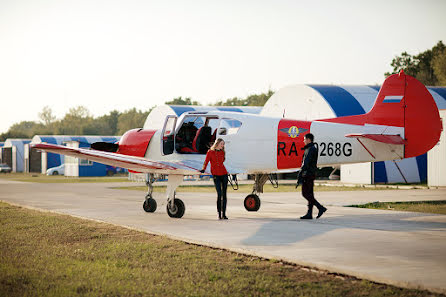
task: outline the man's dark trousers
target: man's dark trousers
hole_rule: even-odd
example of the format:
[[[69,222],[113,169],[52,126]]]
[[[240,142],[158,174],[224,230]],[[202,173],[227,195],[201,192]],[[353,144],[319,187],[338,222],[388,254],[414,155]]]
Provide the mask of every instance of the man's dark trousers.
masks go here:
[[[314,205],[319,209],[321,206],[319,202],[314,198],[314,184],[315,176],[305,176],[307,177],[303,177],[302,186],[302,194],[305,199],[309,201],[308,202],[309,210],[310,208],[312,209]]]

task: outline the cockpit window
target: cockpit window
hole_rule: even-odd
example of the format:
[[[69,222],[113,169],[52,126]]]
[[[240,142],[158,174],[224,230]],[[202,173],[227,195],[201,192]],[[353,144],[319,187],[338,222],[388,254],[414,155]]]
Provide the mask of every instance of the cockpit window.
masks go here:
[[[217,116],[191,115],[187,115],[184,119],[180,125],[181,125],[176,135],[175,145],[177,153],[201,154],[205,154],[215,139],[219,120]]]
[[[226,118],[225,118],[220,121],[220,125],[218,130],[218,134],[221,135],[229,135],[236,134],[239,130],[242,124],[242,122],[238,120]]]

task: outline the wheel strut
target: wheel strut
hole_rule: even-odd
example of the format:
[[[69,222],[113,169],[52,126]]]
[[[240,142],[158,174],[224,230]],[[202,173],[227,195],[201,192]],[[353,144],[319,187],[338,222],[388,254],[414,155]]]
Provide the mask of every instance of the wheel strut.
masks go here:
[[[148,188],[147,195],[146,193],[144,204],[143,202],[143,207],[144,211],[149,212],[155,212],[157,208],[157,204],[155,198],[154,200],[152,195],[153,191],[153,183],[155,180],[154,175],[152,174],[147,174],[147,177],[146,184]]]

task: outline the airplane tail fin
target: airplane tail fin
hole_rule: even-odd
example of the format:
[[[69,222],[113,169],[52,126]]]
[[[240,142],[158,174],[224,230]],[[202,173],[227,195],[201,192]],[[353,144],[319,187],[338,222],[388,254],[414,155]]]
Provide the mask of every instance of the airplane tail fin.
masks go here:
[[[368,115],[368,123],[375,124],[404,127],[405,133],[404,137],[407,142],[405,146],[405,158],[417,156],[427,152],[438,142],[442,129],[442,125],[437,106],[432,96],[423,84],[413,77],[405,74],[402,70],[400,73],[388,77],[381,88],[374,106]]]
[[[417,156],[425,153],[433,147],[438,142],[442,128],[442,124],[436,104],[432,96],[423,84],[413,77],[408,75],[402,71],[398,74],[394,74],[388,77],[384,82],[379,92],[373,108],[367,114],[329,119],[324,121],[341,123],[362,125],[367,124],[400,127],[404,127],[404,138],[405,142],[404,153],[405,158]]]

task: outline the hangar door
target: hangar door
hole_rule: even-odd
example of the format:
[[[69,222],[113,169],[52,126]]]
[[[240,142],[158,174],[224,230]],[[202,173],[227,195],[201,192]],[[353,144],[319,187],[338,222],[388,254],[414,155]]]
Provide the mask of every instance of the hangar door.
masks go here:
[[[32,149],[30,150],[29,159],[29,172],[35,172],[40,173],[41,171],[41,152],[34,149]]]
[[[10,168],[13,168],[12,163],[12,147],[6,147],[8,148],[3,147],[2,150],[2,162],[7,164]]]

